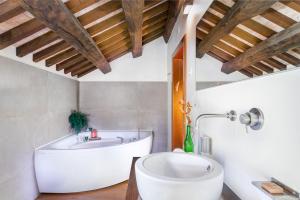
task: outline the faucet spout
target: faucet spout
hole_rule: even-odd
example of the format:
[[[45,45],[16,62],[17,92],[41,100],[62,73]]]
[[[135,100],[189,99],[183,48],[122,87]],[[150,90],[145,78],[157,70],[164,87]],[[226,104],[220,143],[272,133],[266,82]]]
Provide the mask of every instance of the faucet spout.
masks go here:
[[[195,121],[195,128],[198,129],[199,123],[200,120],[206,118],[227,118],[231,120],[231,121],[235,121],[237,117],[236,111],[232,110],[230,112],[223,114],[202,114],[198,115]]]
[[[124,139],[125,138],[121,137],[117,136],[119,137],[115,137],[121,140],[121,144],[124,143]]]

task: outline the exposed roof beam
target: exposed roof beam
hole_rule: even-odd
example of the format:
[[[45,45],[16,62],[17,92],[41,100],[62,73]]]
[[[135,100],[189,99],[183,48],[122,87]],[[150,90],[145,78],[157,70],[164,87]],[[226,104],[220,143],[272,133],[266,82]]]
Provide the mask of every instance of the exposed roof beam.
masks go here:
[[[91,37],[76,18],[64,4],[61,0],[19,0],[23,8],[28,11],[41,21],[77,50],[79,52],[87,59],[97,67],[104,73],[107,73],[111,71],[110,65]]]
[[[151,1],[153,0],[150,1],[145,1],[143,20],[145,21],[150,19],[163,13],[167,12],[168,8],[168,3],[160,0]],[[96,35],[100,32],[102,32],[106,30],[107,29],[111,29],[111,27],[123,22],[125,19],[123,12],[118,14],[91,27],[87,29],[87,30],[91,36]],[[36,63],[37,62],[50,57],[55,54],[68,48],[70,48],[66,42],[62,41],[38,52],[33,54],[33,59]],[[97,35],[94,39],[97,44]],[[110,32],[109,35],[113,35]],[[127,26],[126,29],[127,31]]]
[[[228,62],[223,64],[222,71],[228,74],[233,72],[237,70],[240,70],[260,61],[271,57],[287,51],[294,48],[300,47],[300,21],[290,27],[276,34],[265,40],[253,47],[249,49],[239,56]]]
[[[238,0],[233,6],[221,20],[210,32],[204,39],[197,47],[197,57],[200,58],[206,53],[208,52],[213,45],[226,35],[230,33],[237,25],[244,21],[260,14],[270,7],[271,6],[276,2],[279,0],[270,0],[264,1],[250,0],[244,1],[246,0]]]
[[[84,27],[89,24],[92,23],[100,18],[104,17],[112,12],[116,11],[117,10],[121,7],[121,3],[117,1],[110,1],[87,12],[83,14],[77,18],[80,22],[83,27]],[[50,31],[40,36],[17,47],[17,52],[16,50],[17,56],[18,56],[22,57],[37,50],[50,43],[58,40],[59,36],[55,33],[52,31]],[[99,29],[99,26],[95,25],[87,29],[87,32],[92,36],[94,35],[97,29]],[[95,0],[89,0],[90,2],[86,0],[85,1],[81,3],[81,8],[84,8],[84,6],[91,5],[91,1],[97,1]],[[69,8],[72,13],[75,13],[69,7],[67,3],[65,5]],[[104,25],[105,26],[102,22],[101,27],[101,29]],[[68,2],[74,2],[76,1],[72,0]],[[119,14],[115,16],[120,16]],[[101,12],[98,11],[101,10]],[[124,18],[123,15],[122,18]],[[107,23],[106,26],[108,26]],[[79,5],[80,7],[80,2]]]
[[[19,4],[17,0],[8,0],[0,4],[0,23],[1,23],[7,20],[24,12],[24,10]]]
[[[34,18],[13,28],[1,34],[0,35],[0,49],[6,48],[7,47],[23,39],[34,34],[39,31],[43,30],[45,27],[46,29],[45,25],[38,20]],[[72,13],[75,13],[91,5],[96,1],[98,0],[91,0],[81,1],[75,0],[71,0],[66,2],[66,6],[70,9]],[[19,2],[21,0],[17,0],[19,4]],[[0,7],[1,11],[3,7]]]
[[[44,24],[40,23],[40,21],[35,19],[32,19],[15,27],[1,34],[0,35],[0,49],[3,49],[27,37],[28,37],[45,28]]]
[[[122,5],[125,15],[126,21],[128,25],[128,29],[131,40],[132,46],[132,54],[134,58],[142,55],[142,34],[143,16],[144,0],[122,0]]]
[[[167,43],[170,37],[175,24],[178,16],[182,7],[184,6],[186,0],[170,0],[169,3],[168,19],[167,22],[164,34],[163,35],[165,42]],[[187,0],[189,1],[191,0]]]
[[[162,26],[157,26],[156,24],[152,24],[152,26],[145,28],[144,28],[147,23],[144,23],[143,26],[144,30],[143,31],[143,44],[145,44],[161,36],[163,36],[162,35],[164,31],[164,25]],[[111,49],[107,54],[107,58],[110,62],[116,59],[129,52],[131,47],[131,43],[129,39],[129,43],[128,43],[124,41],[120,42],[120,44],[117,48],[114,46],[113,45]],[[77,75],[78,77],[79,78],[96,69],[95,68],[94,66],[90,66],[86,68],[88,69],[83,69],[83,72],[81,72],[77,74],[73,73],[73,75]]]

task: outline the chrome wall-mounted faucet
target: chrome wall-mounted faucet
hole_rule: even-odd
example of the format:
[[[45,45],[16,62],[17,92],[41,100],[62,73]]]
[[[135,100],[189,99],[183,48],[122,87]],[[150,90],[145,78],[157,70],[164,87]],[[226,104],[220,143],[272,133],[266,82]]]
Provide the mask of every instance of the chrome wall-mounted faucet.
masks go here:
[[[237,117],[236,111],[232,110],[230,112],[223,114],[201,114],[196,118],[195,123],[195,128],[198,129],[200,119],[209,118],[227,118],[231,120],[231,121],[235,121]]]
[[[197,133],[198,131],[199,123],[200,119],[209,118],[227,118],[231,120],[231,121],[235,121],[237,117],[237,115],[235,111],[231,110],[230,112],[223,114],[201,114],[196,118],[195,122],[195,126]],[[198,153],[205,155],[211,155],[212,153],[212,141],[210,137],[206,136],[201,136],[200,134],[199,138],[198,149]]]

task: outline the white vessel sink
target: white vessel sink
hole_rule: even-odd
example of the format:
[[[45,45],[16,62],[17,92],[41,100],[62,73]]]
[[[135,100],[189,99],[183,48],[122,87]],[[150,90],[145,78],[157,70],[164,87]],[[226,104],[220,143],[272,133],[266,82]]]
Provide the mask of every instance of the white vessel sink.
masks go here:
[[[215,161],[206,157],[199,156],[191,154],[183,153],[166,152],[164,153],[159,153],[153,154],[140,158],[136,163],[135,167],[137,184],[140,195],[143,200],[219,200],[221,195],[223,184],[223,178],[224,174],[222,166]]]

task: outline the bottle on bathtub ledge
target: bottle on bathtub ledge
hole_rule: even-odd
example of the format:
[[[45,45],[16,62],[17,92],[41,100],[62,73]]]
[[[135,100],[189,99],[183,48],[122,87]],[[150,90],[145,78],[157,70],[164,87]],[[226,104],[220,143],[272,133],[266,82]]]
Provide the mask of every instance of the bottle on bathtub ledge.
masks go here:
[[[91,138],[95,139],[96,137],[97,139],[97,130],[95,129],[94,128],[91,132]]]
[[[91,134],[89,140],[101,140],[101,137],[99,137],[96,129],[92,129]]]

